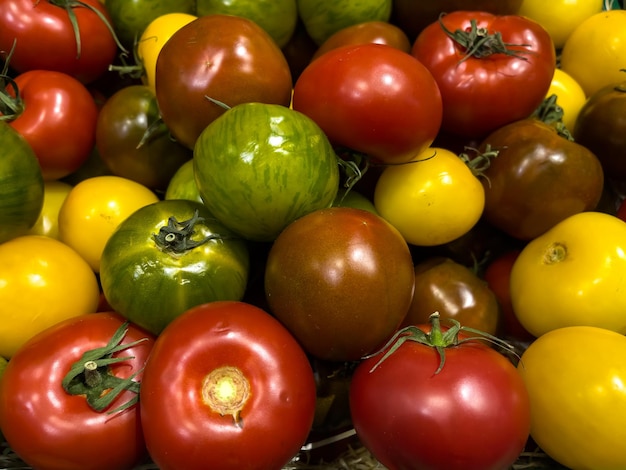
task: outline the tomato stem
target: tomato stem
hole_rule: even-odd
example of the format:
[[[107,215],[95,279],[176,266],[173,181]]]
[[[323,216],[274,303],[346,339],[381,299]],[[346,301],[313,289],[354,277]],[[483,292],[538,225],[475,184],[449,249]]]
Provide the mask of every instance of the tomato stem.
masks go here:
[[[490,180],[484,172],[490,167],[492,159],[497,157],[499,153],[499,150],[491,148],[490,144],[486,144],[484,152],[481,152],[477,149],[472,147],[466,146],[464,152],[458,155],[461,160],[468,166],[474,176],[485,178],[489,186],[491,186]],[[475,155],[471,156],[468,152],[471,152]]]
[[[557,103],[557,94],[553,94],[544,99],[538,107],[533,113],[531,117],[554,127],[560,136],[570,141],[574,141],[574,138],[563,122],[564,111]]]
[[[224,240],[232,237],[215,234],[209,235],[201,240],[195,240],[191,237],[196,233],[194,229],[196,224],[204,222],[204,218],[199,216],[199,211],[195,210],[192,218],[185,221],[180,222],[173,216],[169,217],[167,226],[161,227],[158,234],[153,234],[152,238],[160,249],[171,254],[178,255],[202,245],[211,240]]]

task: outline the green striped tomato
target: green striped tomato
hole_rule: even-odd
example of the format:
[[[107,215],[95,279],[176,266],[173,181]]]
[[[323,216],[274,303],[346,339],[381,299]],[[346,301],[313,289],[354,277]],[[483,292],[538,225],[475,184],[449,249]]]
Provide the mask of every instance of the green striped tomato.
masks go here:
[[[196,182],[202,198],[211,213],[227,227],[244,238],[253,241],[272,241],[290,223],[300,217],[316,210],[331,207],[339,189],[339,173],[338,158],[326,136],[315,122],[303,114],[281,105],[257,103],[244,103],[231,108],[206,127],[199,137],[194,149],[194,169]]]

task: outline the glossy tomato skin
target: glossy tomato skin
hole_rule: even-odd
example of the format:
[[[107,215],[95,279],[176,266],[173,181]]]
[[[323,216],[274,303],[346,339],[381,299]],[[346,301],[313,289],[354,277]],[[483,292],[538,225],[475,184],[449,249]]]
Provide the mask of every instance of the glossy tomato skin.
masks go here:
[[[140,395],[141,417],[149,453],[161,470],[183,468],[191,470],[207,468],[265,470],[282,468],[298,451],[305,441],[313,421],[316,391],[311,365],[300,346],[284,327],[267,312],[247,303],[223,301],[205,304],[192,308],[176,319],[160,334],[144,373]],[[250,388],[242,392],[240,406],[233,405],[234,411],[221,413],[216,410],[216,402],[210,400],[211,378],[220,372],[231,373]]]
[[[265,294],[270,310],[298,339],[308,353],[320,359],[334,361],[347,361],[356,360],[380,347],[395,331],[406,315],[413,295],[414,285],[413,263],[407,244],[397,230],[382,218],[366,210],[344,207],[335,207],[315,211],[294,221],[281,232],[270,249],[265,268]]]
[[[15,50],[11,58],[11,67],[18,72],[25,72],[31,70],[52,70],[69,74],[84,83],[91,83],[108,70],[108,66],[113,62],[117,51],[116,42],[106,24],[93,10],[97,10],[106,20],[111,22],[105,6],[97,0],[83,0],[80,5],[70,7],[75,15],[80,35],[80,55],[71,21],[66,8],[48,0],[39,1],[27,0],[11,0],[0,3],[0,22],[3,26],[0,30],[0,51],[10,51],[15,40]]]
[[[241,300],[246,289],[249,267],[249,256],[247,244],[213,218],[210,212],[200,203],[188,200],[162,200],[138,209],[121,223],[106,242],[102,255],[100,267],[100,278],[103,292],[112,308],[130,320],[155,334],[159,334],[167,324],[187,309],[206,302],[220,300]],[[194,220],[189,230],[178,228],[170,239],[166,228],[172,224],[170,217],[174,217],[177,225]]]
[[[479,11],[457,11],[445,15],[425,28],[413,43],[412,54],[426,66],[436,80],[441,93],[444,108],[442,130],[454,134],[470,138],[479,138],[506,124],[530,116],[543,100],[553,77],[556,61],[554,46],[548,33],[538,23],[517,15],[496,15]],[[468,57],[466,48],[447,34],[442,25],[451,32],[458,30],[469,31],[473,19],[478,28],[485,28],[490,34],[499,33],[514,55],[498,53],[480,57],[473,55]]]
[[[89,157],[95,142],[95,134],[98,111],[94,98],[85,86],[73,77],[61,72],[41,70],[32,70],[19,75],[14,79],[23,103],[19,112],[9,123],[15,129],[28,141],[38,158],[44,179],[48,180],[63,178],[79,168]]]
[[[28,234],[37,235],[42,235],[57,239],[59,239],[58,217],[61,206],[72,188],[70,184],[57,180],[44,181],[44,199],[42,208],[39,217],[33,226],[29,229]]]
[[[441,371],[435,374],[441,360],[435,348],[407,340],[372,371],[381,358],[381,353],[364,360],[356,368],[350,384],[350,407],[353,424],[361,441],[383,465],[391,470],[501,470],[510,467],[517,459],[526,444],[530,429],[530,402],[523,381],[512,363],[494,349],[479,341],[472,341],[445,349],[445,363]],[[429,325],[419,325],[423,331],[429,331]]]
[[[118,469],[131,469],[145,458],[146,452],[137,404],[122,412],[114,414],[107,413],[136,396],[132,391],[123,391],[104,412],[97,412],[89,406],[84,396],[68,394],[62,386],[62,381],[74,362],[79,361],[84,352],[105,346],[125,320],[113,311],[83,315],[54,325],[29,340],[10,361],[0,383],[0,427],[5,438],[13,450],[32,467],[51,470]],[[139,340],[143,341],[114,355],[118,357],[135,356],[111,366],[111,374],[121,378],[127,378],[136,373],[135,381],[141,381],[142,371],[154,343],[154,336],[131,324],[122,342],[126,344]]]
[[[306,114],[318,123],[334,145],[344,147],[363,154],[376,161],[386,163],[399,163],[409,161],[428,147],[437,135],[441,123],[442,105],[438,88],[429,71],[409,54],[387,44],[370,43],[345,46],[328,52],[312,62],[301,74],[294,87],[293,108]]]
[[[240,103],[255,102],[279,104],[288,106],[291,98],[292,78],[288,63],[280,49],[266,31],[249,19],[230,15],[213,14],[201,17],[178,29],[162,47],[156,61],[155,82],[156,96],[163,120],[177,140],[192,150],[198,137],[206,126],[225,111],[224,107],[210,101],[207,97],[221,102],[230,108]]]

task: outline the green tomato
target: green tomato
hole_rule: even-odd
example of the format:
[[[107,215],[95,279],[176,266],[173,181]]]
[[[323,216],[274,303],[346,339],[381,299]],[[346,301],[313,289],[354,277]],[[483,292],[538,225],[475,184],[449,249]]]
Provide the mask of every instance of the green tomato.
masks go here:
[[[280,48],[284,47],[290,40],[295,30],[298,19],[298,14],[296,0],[198,0],[196,14],[200,16],[211,14],[226,14],[244,17],[253,21],[263,28],[275,41]]]
[[[333,203],[333,207],[350,207],[369,211],[377,215],[380,215],[376,209],[372,201],[362,194],[353,190],[347,191],[344,189],[340,189]]]
[[[315,122],[303,114],[280,105],[256,103],[244,103],[231,108],[206,127],[199,137],[194,149],[195,178],[202,198],[211,213],[226,226],[246,239],[259,242],[272,241],[292,221],[315,210],[332,206],[339,187],[339,172],[338,159],[327,137]]]
[[[357,2],[346,0],[297,0],[297,5],[300,17],[308,33],[315,43],[320,45],[334,33],[346,27],[369,21],[389,21],[392,10],[392,0],[364,0]]]
[[[194,201],[184,200],[162,200],[137,210],[122,222],[108,240],[102,254],[100,268],[100,278],[104,295],[111,308],[136,324],[158,335],[172,320],[191,307],[216,300],[241,300],[246,290],[250,267],[248,245],[212,217],[204,205]]]
[[[5,122],[0,122],[0,243],[26,233],[36,222],[43,207],[44,195],[44,182],[40,166],[32,148],[21,135]]]
[[[193,162],[192,158],[180,166],[180,167],[171,178],[167,187],[164,198],[167,199],[183,199],[195,201],[202,203],[203,201],[200,195],[195,179]]]

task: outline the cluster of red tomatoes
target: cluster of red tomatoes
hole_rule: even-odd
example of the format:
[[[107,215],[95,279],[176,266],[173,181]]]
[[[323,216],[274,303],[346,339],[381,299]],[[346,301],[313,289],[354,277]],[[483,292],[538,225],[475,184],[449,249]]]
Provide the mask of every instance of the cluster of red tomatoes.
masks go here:
[[[531,453],[538,468],[625,469],[626,367],[626,203],[626,12],[619,3],[599,0],[416,1],[253,0],[225,1],[151,0],[4,0],[0,5],[0,422],[6,453],[36,469],[279,469],[317,464],[315,450],[352,434],[385,469],[506,470]]]

